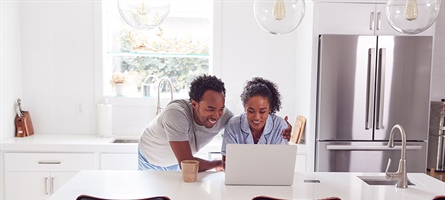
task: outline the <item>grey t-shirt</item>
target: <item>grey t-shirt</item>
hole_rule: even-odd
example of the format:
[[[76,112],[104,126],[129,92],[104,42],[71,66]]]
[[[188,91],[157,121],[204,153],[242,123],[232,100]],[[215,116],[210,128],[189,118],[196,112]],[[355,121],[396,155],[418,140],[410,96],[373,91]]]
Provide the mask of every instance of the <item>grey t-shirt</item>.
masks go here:
[[[155,165],[165,167],[177,164],[176,158],[170,146],[169,141],[189,141],[192,152],[194,154],[211,141],[224,127],[233,114],[229,109],[225,108],[223,114],[217,122],[212,128],[206,128],[195,123],[193,119],[193,108],[189,100],[183,99],[181,100],[175,100],[169,103],[163,111],[150,122],[146,128],[145,128],[140,140],[140,147],[142,152],[149,162]]]

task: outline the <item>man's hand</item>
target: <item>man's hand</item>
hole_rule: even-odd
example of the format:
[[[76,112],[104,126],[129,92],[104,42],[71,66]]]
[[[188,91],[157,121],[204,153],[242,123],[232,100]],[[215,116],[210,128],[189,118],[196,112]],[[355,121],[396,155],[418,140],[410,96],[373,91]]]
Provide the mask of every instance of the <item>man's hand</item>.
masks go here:
[[[224,172],[224,168],[221,166],[219,166],[214,169],[218,172]]]
[[[284,120],[285,120],[288,125],[288,128],[284,129],[281,133],[282,137],[288,141],[290,140],[292,131],[292,126],[288,121],[288,116],[285,116]]]
[[[222,167],[222,160],[216,160],[210,161],[198,158],[193,156],[191,151],[189,142],[187,141],[170,141],[170,146],[172,150],[174,153],[179,165],[180,165],[181,161],[184,160],[198,160],[199,162],[199,172],[206,171],[213,168]]]

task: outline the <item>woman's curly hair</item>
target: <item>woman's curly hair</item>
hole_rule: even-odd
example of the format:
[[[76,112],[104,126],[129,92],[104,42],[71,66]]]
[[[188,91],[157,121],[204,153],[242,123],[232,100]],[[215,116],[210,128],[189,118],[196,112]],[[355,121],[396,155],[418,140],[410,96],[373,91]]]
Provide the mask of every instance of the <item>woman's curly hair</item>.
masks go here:
[[[204,73],[204,75],[196,77],[191,83],[191,85],[189,93],[190,100],[193,100],[197,102],[200,102],[203,95],[207,90],[212,90],[218,92],[223,92],[224,96],[226,95],[226,91],[224,86],[224,82],[220,81],[222,80],[216,77],[217,76],[205,75]]]
[[[281,107],[281,95],[278,90],[276,84],[268,80],[259,77],[255,77],[250,81],[248,81],[241,95],[240,95],[243,105],[244,106],[245,106],[248,100],[252,97],[256,96],[260,96],[268,98],[270,105],[270,114],[274,114],[279,111],[280,111]]]

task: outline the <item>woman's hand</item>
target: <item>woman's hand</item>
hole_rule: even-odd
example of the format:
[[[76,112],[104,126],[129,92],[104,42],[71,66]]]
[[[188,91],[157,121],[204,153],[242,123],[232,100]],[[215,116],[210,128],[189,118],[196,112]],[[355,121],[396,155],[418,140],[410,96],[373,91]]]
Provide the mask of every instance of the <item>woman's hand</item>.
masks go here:
[[[292,131],[292,126],[288,121],[288,116],[285,116],[284,120],[285,120],[288,125],[288,128],[284,129],[281,133],[282,137],[288,141],[290,140]]]

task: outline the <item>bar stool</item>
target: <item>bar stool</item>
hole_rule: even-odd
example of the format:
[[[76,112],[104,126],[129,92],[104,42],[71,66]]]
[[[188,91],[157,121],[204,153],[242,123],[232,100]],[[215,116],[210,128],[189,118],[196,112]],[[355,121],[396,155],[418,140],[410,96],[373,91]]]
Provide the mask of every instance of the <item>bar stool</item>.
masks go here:
[[[76,200],[119,200],[117,199],[102,198],[88,195],[87,195],[81,195],[77,197]],[[157,196],[153,197],[151,197],[136,199],[132,199],[135,200],[172,200],[168,197],[164,196]]]

